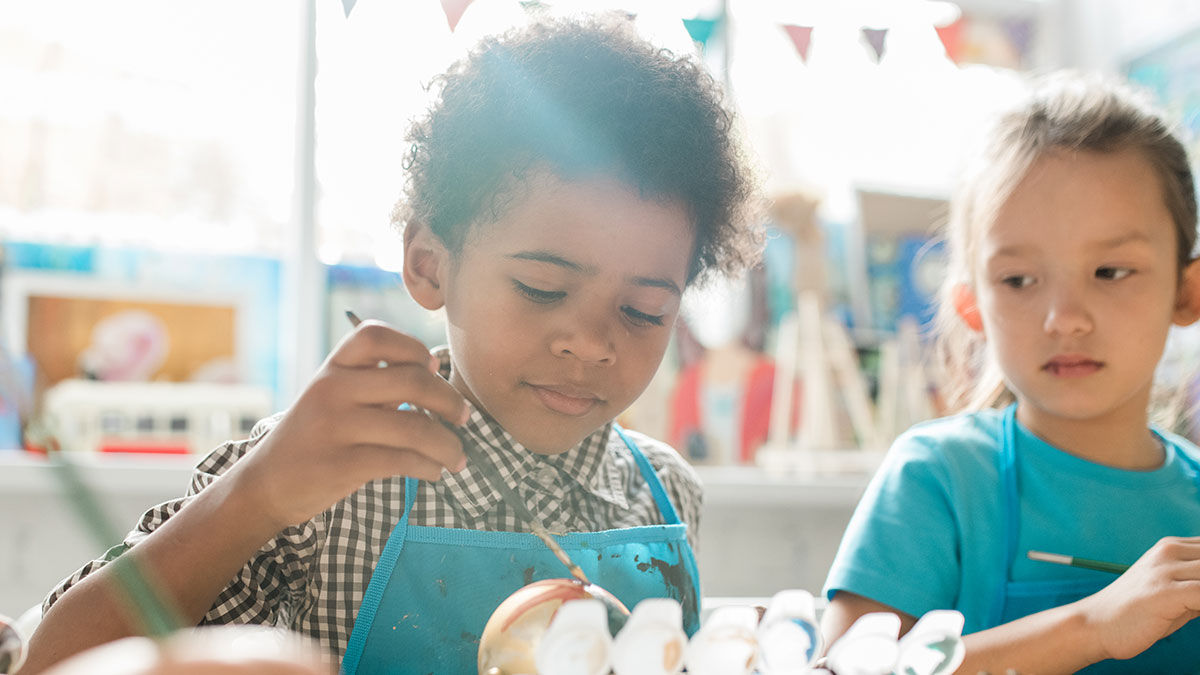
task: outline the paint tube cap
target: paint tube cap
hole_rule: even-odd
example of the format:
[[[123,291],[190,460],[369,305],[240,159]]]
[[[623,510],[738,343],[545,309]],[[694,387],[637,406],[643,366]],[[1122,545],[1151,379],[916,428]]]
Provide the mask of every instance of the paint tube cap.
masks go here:
[[[594,599],[568,601],[560,606],[546,631],[538,643],[535,653],[535,662],[538,672],[545,675],[605,675],[609,670],[609,658],[612,640],[608,630],[607,609],[602,601]]]

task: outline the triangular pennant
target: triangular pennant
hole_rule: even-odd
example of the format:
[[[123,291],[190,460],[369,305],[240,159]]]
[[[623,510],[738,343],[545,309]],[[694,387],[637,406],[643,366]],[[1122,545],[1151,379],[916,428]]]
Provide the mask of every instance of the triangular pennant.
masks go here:
[[[441,5],[446,16],[449,27],[453,33],[458,23],[472,0],[440,0]]]
[[[692,40],[700,44],[702,50],[715,31],[716,26],[718,22],[716,19],[682,19],[685,27]]]
[[[356,0],[342,0],[345,16],[348,17],[351,11],[356,3]]]
[[[1028,51],[1031,43],[1034,28],[1032,20],[1017,18],[1008,18],[1003,21],[1004,30],[1018,55],[1019,62],[1023,64],[1028,61]]]
[[[963,37],[966,21],[966,16],[961,16],[956,20],[948,25],[935,27],[936,32],[944,47],[948,58],[955,63],[961,63],[963,48]]]
[[[808,54],[813,27],[809,26],[802,26],[785,24],[783,27],[792,41],[800,56],[803,62],[807,63]]]
[[[877,63],[881,59],[885,49],[885,42],[888,29],[875,29],[863,27],[861,32],[871,46]]]

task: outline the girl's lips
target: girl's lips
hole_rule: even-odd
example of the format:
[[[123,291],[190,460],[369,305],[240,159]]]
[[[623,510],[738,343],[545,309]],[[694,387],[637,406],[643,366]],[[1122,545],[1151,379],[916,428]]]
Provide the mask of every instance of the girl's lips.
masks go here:
[[[567,386],[548,386],[531,384],[530,386],[543,405],[557,413],[573,417],[579,417],[587,414],[600,404],[600,400],[595,395],[575,387]]]
[[[1057,377],[1072,378],[1084,377],[1098,371],[1104,366],[1103,362],[1098,361],[1084,357],[1066,356],[1053,358],[1043,366],[1043,370]]]

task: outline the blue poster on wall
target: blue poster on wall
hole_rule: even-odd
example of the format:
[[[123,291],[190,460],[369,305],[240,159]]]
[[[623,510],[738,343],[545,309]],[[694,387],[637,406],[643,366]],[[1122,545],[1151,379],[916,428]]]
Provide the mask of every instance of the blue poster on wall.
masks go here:
[[[1185,131],[1185,137],[1194,166],[1200,166],[1200,76],[1200,29],[1195,29],[1143,55],[1129,61],[1126,68],[1127,75],[1132,82],[1148,89],[1157,97],[1158,103],[1166,108],[1175,120]]]

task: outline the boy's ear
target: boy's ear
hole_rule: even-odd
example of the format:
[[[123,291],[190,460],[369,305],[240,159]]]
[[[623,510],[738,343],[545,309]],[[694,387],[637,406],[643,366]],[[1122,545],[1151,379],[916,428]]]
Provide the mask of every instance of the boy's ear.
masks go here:
[[[405,225],[403,238],[404,242],[402,278],[411,297],[423,307],[430,310],[440,309],[444,304],[444,296],[443,289],[449,268],[449,252],[442,240],[425,225],[418,222],[410,222]]]
[[[1186,326],[1200,320],[1200,258],[1190,262],[1184,269],[1181,276],[1173,318],[1175,325]]]
[[[967,327],[975,332],[982,332],[983,328],[981,316],[974,291],[967,284],[957,284],[954,289],[953,300],[955,311]]]

